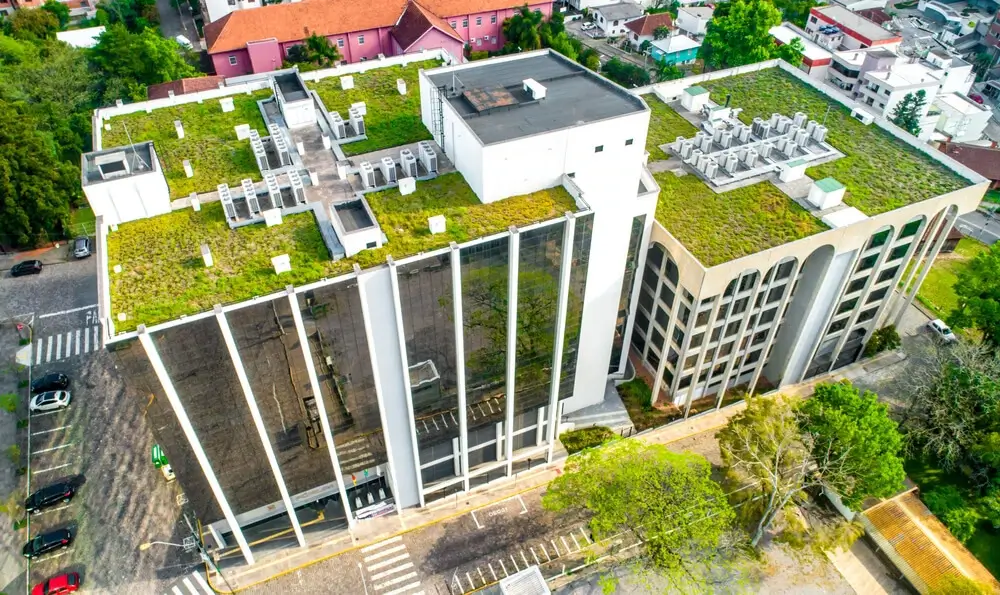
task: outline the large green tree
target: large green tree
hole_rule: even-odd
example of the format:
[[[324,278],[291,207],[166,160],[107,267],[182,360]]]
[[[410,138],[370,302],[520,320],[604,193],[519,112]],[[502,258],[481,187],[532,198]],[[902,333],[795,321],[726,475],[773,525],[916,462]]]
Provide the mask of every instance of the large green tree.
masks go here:
[[[903,441],[896,422],[889,417],[887,405],[879,402],[876,394],[869,391],[862,392],[845,380],[839,383],[818,385],[812,397],[799,407],[802,414],[801,428],[812,437],[812,453],[814,458],[821,459],[828,453],[833,457],[844,459],[844,473],[828,486],[837,492],[846,505],[855,509],[868,497],[888,497],[899,491],[905,478],[901,453]]]
[[[646,85],[650,83],[650,74],[643,68],[628,62],[623,61],[615,57],[603,65],[602,71],[606,77],[627,88],[632,88]]]
[[[42,5],[41,9],[49,12],[57,18],[59,29],[64,30],[69,23],[70,17],[70,11],[67,5],[56,0],[48,0]]]
[[[40,40],[54,38],[55,34],[60,28],[58,19],[53,13],[45,10],[16,10],[12,16],[4,20],[4,31],[15,38],[23,40]]]
[[[800,27],[805,27],[811,9],[819,4],[814,0],[774,0],[774,4],[781,12],[784,20],[792,23]]]
[[[633,531],[644,539],[648,562],[656,568],[672,571],[692,563],[709,561],[718,555],[735,515],[720,486],[711,479],[711,465],[704,457],[691,453],[674,453],[664,447],[631,439],[615,441],[600,448],[583,451],[568,460],[563,474],[552,481],[542,499],[543,506],[551,511],[590,514],[590,528],[596,539],[603,539],[623,531]]]
[[[543,48],[542,33],[543,14],[539,11],[529,9],[527,5],[518,8],[514,14],[503,22],[502,30],[506,43],[511,44],[518,51],[526,51],[539,49]]]
[[[307,38],[304,43],[296,45],[289,49],[287,56],[287,61],[294,64],[306,65],[305,70],[313,68],[324,68],[333,66],[343,58],[337,47],[331,44],[326,37],[314,33]]]
[[[920,90],[915,93],[907,93],[895,106],[890,119],[895,124],[915,136],[920,134],[921,130],[920,125],[920,120],[922,109],[926,103],[926,91]]]
[[[981,332],[985,341],[995,349],[1000,350],[1000,243],[992,245],[988,250],[979,253],[969,262],[969,266],[960,272],[953,287],[958,299],[958,306],[948,317],[948,322],[957,328],[976,329]]]
[[[91,65],[102,73],[102,94],[106,102],[124,95],[133,100],[143,100],[146,96],[145,88],[149,85],[200,75],[198,71],[187,61],[186,52],[175,40],[163,38],[156,30],[144,29],[138,33],[132,33],[121,23],[108,28],[100,37],[97,44],[88,51]]]
[[[725,68],[760,62],[776,57],[776,44],[768,30],[781,23],[781,14],[770,0],[734,0],[722,5],[726,8],[721,11],[717,9],[708,27],[699,55],[710,66],[717,68]]]

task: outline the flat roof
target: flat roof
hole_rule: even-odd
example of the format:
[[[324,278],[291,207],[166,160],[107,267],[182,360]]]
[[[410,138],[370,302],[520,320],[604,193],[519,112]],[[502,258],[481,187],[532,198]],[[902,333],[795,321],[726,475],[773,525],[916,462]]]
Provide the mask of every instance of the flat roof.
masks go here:
[[[83,185],[87,185],[126,178],[147,173],[154,171],[156,166],[153,161],[155,153],[152,142],[139,142],[131,145],[92,152],[83,154],[81,159],[82,163],[81,171]]]
[[[895,64],[889,70],[881,71],[867,71],[867,76],[881,81],[893,87],[906,87],[919,85],[930,86],[937,86],[940,81],[940,71],[919,63]]]
[[[935,98],[935,102],[939,101],[964,114],[971,115],[976,115],[990,111],[988,107],[974,102],[966,96],[955,93],[949,93],[940,95]]]
[[[620,2],[592,7],[590,10],[601,12],[607,20],[616,20],[634,18],[638,18],[644,14],[643,8],[637,4],[630,2]]]
[[[483,144],[491,144],[643,111],[645,107],[639,99],[591,71],[547,50],[523,56],[478,62],[458,67],[431,70],[426,74],[432,83],[445,91],[449,103],[465,120]],[[476,98],[488,90],[496,97],[498,87],[514,98],[516,103],[506,103],[494,109],[473,104],[465,94],[472,92]],[[523,89],[524,79],[532,79],[547,90],[545,97],[535,102]]]
[[[833,4],[813,8],[812,10],[818,12],[839,24],[873,41],[886,41],[894,39],[902,39],[898,35],[884,29],[875,23],[839,5]]]
[[[785,25],[772,27],[769,31],[770,34],[783,44],[789,44],[796,38],[800,40],[804,47],[803,56],[811,61],[823,59],[828,59],[832,57],[832,53],[824,49],[805,37]]]
[[[685,35],[680,34],[673,35],[665,39],[657,40],[652,41],[652,45],[668,54],[700,47],[701,43],[690,38]]]

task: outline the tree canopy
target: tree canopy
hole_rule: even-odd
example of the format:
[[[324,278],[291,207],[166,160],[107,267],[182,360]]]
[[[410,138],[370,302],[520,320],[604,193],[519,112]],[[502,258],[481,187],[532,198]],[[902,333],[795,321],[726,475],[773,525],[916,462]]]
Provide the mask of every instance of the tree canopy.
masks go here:
[[[54,38],[56,32],[60,30],[60,25],[57,16],[48,10],[16,10],[13,15],[3,20],[4,31],[14,38],[22,40],[42,40]]]
[[[42,5],[41,9],[50,12],[57,20],[59,29],[64,30],[69,23],[70,17],[70,12],[68,6],[65,4],[56,0],[48,0]]]
[[[987,250],[976,255],[969,263],[968,267],[959,272],[958,278],[953,287],[958,299],[958,307],[949,315],[948,322],[956,328],[976,329],[981,332],[986,343],[995,349],[1000,350],[1000,244],[994,244]]]
[[[193,76],[199,76],[199,72],[186,60],[186,51],[174,39],[166,39],[153,29],[144,29],[137,33],[130,32],[123,24],[115,24],[108,28],[100,37],[97,44],[89,50],[88,55],[91,65],[102,73],[102,95],[108,100],[124,96],[134,100],[145,100],[147,86]]]
[[[632,88],[646,85],[650,83],[650,75],[645,69],[631,63],[620,60],[618,57],[614,57],[603,65],[602,71],[608,78],[627,88]]]
[[[294,64],[299,64],[301,70],[331,67],[342,59],[339,49],[330,43],[326,37],[313,33],[303,43],[291,47],[287,54],[287,62]]]
[[[784,20],[804,28],[811,8],[820,5],[814,0],[774,0],[774,3],[781,13]]]
[[[502,29],[505,41],[514,46],[517,51],[528,51],[542,48],[542,32],[543,14],[539,11],[529,9],[527,5],[523,5],[510,17],[503,22]]]
[[[926,103],[926,91],[920,90],[915,93],[908,93],[894,107],[890,120],[895,124],[915,136],[920,134],[921,130],[920,125],[920,118],[922,109]]]
[[[725,68],[760,62],[777,57],[777,45],[768,30],[781,23],[781,14],[770,0],[734,0],[723,4],[724,10],[716,9],[699,52],[699,57],[703,58],[707,64],[715,68]]]

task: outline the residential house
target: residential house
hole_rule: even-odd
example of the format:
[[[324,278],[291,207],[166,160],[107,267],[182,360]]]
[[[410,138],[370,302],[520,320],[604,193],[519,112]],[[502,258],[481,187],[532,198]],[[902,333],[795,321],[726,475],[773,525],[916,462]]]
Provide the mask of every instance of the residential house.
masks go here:
[[[689,64],[695,61],[701,43],[681,34],[676,34],[663,39],[652,41],[650,56],[656,61],[663,64]]]
[[[974,102],[966,94],[956,93],[938,94],[932,105],[930,114],[938,114],[938,119],[935,125],[935,131],[945,140],[956,142],[968,142],[980,140],[983,136],[987,125],[992,117],[992,110],[987,106]]]
[[[882,9],[887,6],[887,0],[834,0],[834,3],[843,7],[852,12],[859,12],[863,10]]]
[[[795,39],[799,39],[804,48],[802,61],[799,68],[814,78],[824,81],[827,77],[827,71],[832,61],[833,54],[810,40],[805,32],[790,23],[785,23],[768,31],[779,45],[791,44]]]
[[[673,30],[673,20],[669,13],[658,13],[645,15],[626,24],[628,30],[628,38],[631,43],[636,46],[640,46],[643,42],[648,41],[652,42],[654,39],[654,33],[659,27],[664,27],[669,30]]]
[[[902,42],[902,37],[857,14],[838,4],[811,8],[805,30],[817,44],[831,51],[841,50],[860,49],[877,46],[893,49]]]
[[[709,7],[682,7],[678,9],[678,16],[676,20],[677,29],[681,32],[690,36],[702,36],[706,34],[708,23],[711,21],[714,10]]]
[[[523,5],[523,0],[436,0],[408,1],[403,5],[387,0],[376,0],[366,4],[363,11],[351,0],[324,0],[265,6],[254,10],[235,11],[205,27],[207,50],[218,75],[231,76],[271,71],[280,68],[290,48],[312,34],[324,35],[338,49],[344,61],[350,63],[430,49],[442,48],[455,58],[461,58],[465,43],[477,50],[497,50],[503,46],[502,23]],[[548,16],[552,8],[551,2],[528,4],[530,9]]]
[[[594,17],[594,21],[606,37],[618,37],[630,33],[625,24],[643,17],[644,9],[638,4],[630,2],[619,2],[617,3],[594,7],[590,10]]]
[[[939,149],[951,158],[986,178],[990,180],[992,190],[1000,190],[1000,148],[994,147],[984,147],[960,143],[942,143]]]
[[[103,26],[92,27],[80,29],[72,29],[64,31],[60,31],[56,33],[56,39],[76,48],[91,48],[96,45],[100,36],[104,33],[106,28]]]

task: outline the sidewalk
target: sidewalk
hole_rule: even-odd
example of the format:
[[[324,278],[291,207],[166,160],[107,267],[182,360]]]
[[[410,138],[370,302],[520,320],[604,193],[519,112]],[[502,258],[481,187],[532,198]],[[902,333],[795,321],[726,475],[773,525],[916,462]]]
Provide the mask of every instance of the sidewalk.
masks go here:
[[[69,240],[43,247],[31,250],[0,254],[0,270],[8,270],[16,263],[27,260],[40,260],[44,265],[59,264],[71,261]]]
[[[258,557],[255,566],[243,566],[224,569],[225,582],[213,571],[208,572],[208,580],[219,593],[235,592],[386,539],[421,529],[491,505],[514,496],[542,488],[562,473],[567,457],[566,451],[558,443],[551,463],[513,477],[487,484],[464,494],[458,494],[421,509],[406,509],[399,515],[379,519],[360,523],[350,536],[345,530],[343,535],[320,544],[292,550],[285,550],[266,557]],[[650,429],[634,436],[649,443],[666,444],[724,426],[732,416],[745,409],[746,403],[741,401],[719,410],[709,412],[661,427]],[[809,395],[816,384],[848,379],[896,364],[906,357],[898,352],[887,352],[867,361],[854,364],[810,381],[770,393],[803,396]],[[228,583],[232,592],[223,587]]]

